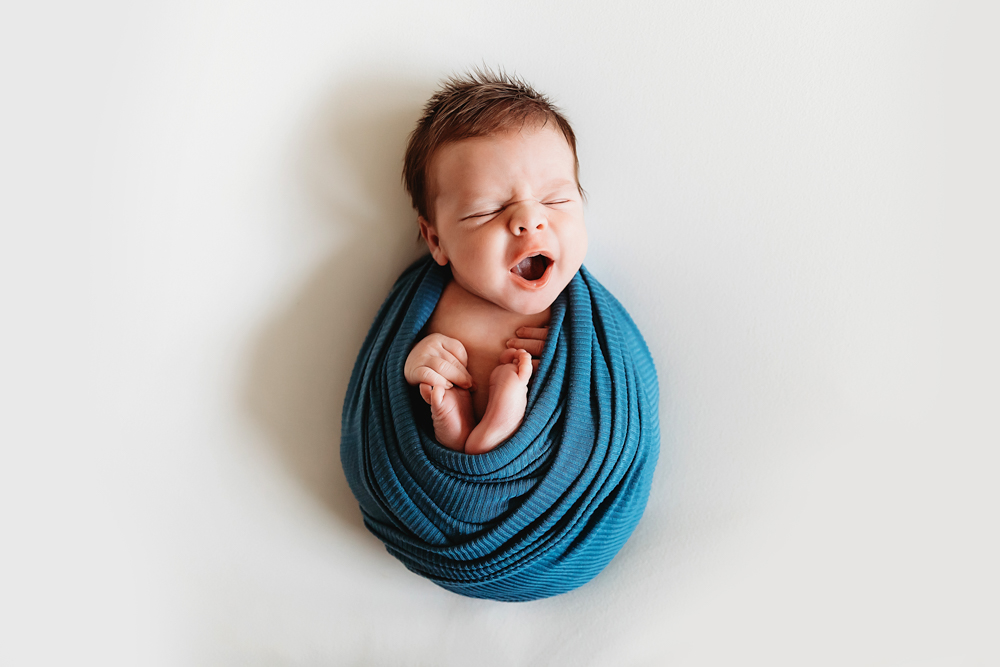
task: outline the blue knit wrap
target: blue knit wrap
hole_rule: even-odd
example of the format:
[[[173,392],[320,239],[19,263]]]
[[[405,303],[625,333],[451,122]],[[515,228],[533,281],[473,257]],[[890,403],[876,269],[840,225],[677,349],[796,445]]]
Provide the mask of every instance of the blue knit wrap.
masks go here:
[[[554,303],[542,358],[530,384],[524,422],[511,438],[485,454],[469,455],[448,449],[435,442],[427,405],[404,378],[404,363],[450,279],[450,271],[425,258],[412,265],[397,281],[375,319],[357,359],[348,388],[342,418],[341,463],[368,527],[406,567],[447,589],[467,596],[509,601],[533,600],[572,590],[596,576],[619,551],[639,521],[647,501],[659,447],[658,388],[653,361],[639,332],[620,303],[582,267]]]

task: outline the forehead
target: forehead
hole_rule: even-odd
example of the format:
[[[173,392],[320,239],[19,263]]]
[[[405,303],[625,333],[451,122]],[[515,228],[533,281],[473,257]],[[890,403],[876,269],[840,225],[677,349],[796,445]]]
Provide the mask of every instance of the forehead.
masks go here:
[[[432,155],[427,172],[428,194],[431,202],[440,197],[460,196],[494,188],[502,190],[516,182],[525,182],[541,186],[545,180],[576,180],[575,170],[576,158],[566,138],[553,122],[487,136],[470,138],[448,143],[441,147]]]

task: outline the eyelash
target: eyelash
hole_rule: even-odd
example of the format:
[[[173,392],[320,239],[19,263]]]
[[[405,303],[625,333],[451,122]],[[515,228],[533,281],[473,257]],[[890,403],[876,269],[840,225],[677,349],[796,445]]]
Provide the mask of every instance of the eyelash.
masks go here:
[[[498,214],[504,210],[502,207],[498,209],[478,214],[474,214],[467,217],[471,219],[474,218],[479,218],[486,217]],[[543,204],[547,206],[568,203],[569,199],[561,199],[563,200],[558,200],[543,202]]]

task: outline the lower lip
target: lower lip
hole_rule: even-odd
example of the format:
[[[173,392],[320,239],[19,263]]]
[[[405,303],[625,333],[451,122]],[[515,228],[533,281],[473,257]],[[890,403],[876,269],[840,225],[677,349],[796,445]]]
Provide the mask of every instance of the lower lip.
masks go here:
[[[545,270],[540,278],[534,281],[530,281],[525,279],[512,271],[510,273],[513,279],[522,286],[528,289],[532,289],[536,290],[541,289],[545,286],[551,277],[554,265],[554,261],[550,261]]]

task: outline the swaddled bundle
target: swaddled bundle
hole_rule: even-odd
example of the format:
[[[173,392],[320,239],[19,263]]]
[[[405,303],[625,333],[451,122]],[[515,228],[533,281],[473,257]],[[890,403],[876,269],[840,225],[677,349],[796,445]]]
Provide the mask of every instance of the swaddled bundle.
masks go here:
[[[524,421],[512,437],[489,452],[473,456],[445,448],[436,442],[425,403],[404,378],[404,363],[451,277],[450,271],[427,258],[412,265],[397,281],[374,321],[354,367],[343,410],[341,456],[347,479],[360,504],[366,525],[407,568],[449,590],[472,597],[511,601],[535,600],[571,590],[589,581],[607,565],[632,533],[645,508],[659,448],[658,387],[653,363],[642,337],[621,304],[582,267],[552,305],[548,336],[537,373],[532,377]]]

